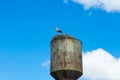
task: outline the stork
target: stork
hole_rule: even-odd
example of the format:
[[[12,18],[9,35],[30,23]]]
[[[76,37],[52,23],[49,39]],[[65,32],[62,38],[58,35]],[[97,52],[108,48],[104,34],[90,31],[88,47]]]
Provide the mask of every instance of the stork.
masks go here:
[[[62,32],[57,26],[55,30],[60,33],[62,33]]]

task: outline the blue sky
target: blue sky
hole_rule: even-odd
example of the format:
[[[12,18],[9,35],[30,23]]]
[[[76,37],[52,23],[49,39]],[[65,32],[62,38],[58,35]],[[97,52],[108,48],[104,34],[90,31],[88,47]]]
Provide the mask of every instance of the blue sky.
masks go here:
[[[85,6],[88,4],[83,4],[77,0],[75,2],[71,0],[18,0],[0,0],[0,80],[53,80],[53,79],[49,74],[49,67],[45,67],[40,65],[45,61],[48,61],[50,58],[50,42],[53,37],[57,34],[54,28],[57,26],[61,29],[63,30],[63,32],[71,35],[83,41],[83,51],[85,52],[98,49],[99,48],[101,48],[105,50],[111,54],[116,59],[120,57],[120,27],[120,17],[119,8],[113,8],[114,9],[108,8],[104,8],[91,6],[86,9]],[[119,7],[119,3],[118,6]]]

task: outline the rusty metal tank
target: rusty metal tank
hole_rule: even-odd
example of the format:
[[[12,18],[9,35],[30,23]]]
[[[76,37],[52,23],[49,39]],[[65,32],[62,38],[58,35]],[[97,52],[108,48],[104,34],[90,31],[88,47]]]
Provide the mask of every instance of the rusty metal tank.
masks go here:
[[[50,69],[50,73],[53,78],[55,78],[55,80],[76,80],[83,74],[82,63],[82,43],[81,41],[70,36],[65,34],[61,34],[54,36],[51,42],[51,60]]]

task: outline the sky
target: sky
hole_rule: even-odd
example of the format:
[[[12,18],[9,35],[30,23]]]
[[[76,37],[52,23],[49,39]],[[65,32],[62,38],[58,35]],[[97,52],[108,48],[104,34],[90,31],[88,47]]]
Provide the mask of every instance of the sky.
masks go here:
[[[78,80],[120,80],[120,36],[120,0],[115,0],[117,1],[111,0],[108,1],[104,0],[0,0],[0,80],[54,80],[50,75],[50,42],[54,36],[58,34],[55,30],[56,25],[57,26],[62,30],[64,34],[68,34],[82,41],[83,61],[83,76]]]

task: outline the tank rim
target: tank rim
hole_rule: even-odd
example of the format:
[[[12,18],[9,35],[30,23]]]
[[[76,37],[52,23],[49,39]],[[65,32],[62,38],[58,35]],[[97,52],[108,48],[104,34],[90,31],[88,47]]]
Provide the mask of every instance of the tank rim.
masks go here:
[[[67,34],[59,34],[57,35],[56,35],[52,38],[51,43],[51,45],[53,41],[59,39],[74,39],[80,41],[81,45],[82,43],[83,42],[79,39],[77,39]]]

